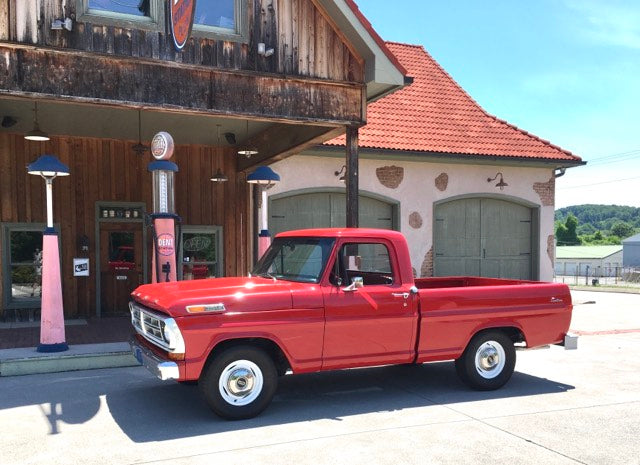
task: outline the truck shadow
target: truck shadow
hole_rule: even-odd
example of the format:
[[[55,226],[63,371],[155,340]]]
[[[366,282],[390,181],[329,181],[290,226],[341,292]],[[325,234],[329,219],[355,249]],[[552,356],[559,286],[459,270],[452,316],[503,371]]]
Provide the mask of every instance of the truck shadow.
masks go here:
[[[232,431],[249,430],[266,426],[326,419],[339,421],[348,416],[379,412],[398,412],[417,407],[425,407],[566,392],[575,387],[554,381],[516,372],[508,384],[498,391],[482,392],[470,390],[458,380],[453,363],[443,362],[416,366],[393,366],[282,377],[273,403],[258,417],[250,420],[231,422],[220,419],[210,410],[200,394],[198,387],[164,383],[154,380],[130,384],[128,388],[106,394],[107,405],[113,418],[122,430],[134,442],[162,441]]]

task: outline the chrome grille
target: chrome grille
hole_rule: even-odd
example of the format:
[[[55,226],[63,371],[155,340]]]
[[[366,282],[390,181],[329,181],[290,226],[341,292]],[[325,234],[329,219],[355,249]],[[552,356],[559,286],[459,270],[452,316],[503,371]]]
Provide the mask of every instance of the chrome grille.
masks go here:
[[[134,302],[129,303],[132,324],[138,333],[140,334],[148,340],[166,350],[170,350],[169,346],[164,337],[163,332],[165,324],[165,318],[159,314],[145,308]]]

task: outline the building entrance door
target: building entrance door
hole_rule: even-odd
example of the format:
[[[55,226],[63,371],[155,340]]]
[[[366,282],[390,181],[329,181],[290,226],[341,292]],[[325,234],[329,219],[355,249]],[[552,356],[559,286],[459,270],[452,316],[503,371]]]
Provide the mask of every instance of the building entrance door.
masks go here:
[[[102,315],[121,315],[128,312],[128,302],[132,291],[143,282],[143,242],[142,225],[138,223],[101,223],[100,228],[100,291],[101,311]]]

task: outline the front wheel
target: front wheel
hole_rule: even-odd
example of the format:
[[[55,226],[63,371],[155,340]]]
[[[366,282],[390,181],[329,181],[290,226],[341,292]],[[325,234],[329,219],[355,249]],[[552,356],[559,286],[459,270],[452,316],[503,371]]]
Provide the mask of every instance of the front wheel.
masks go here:
[[[498,331],[487,331],[478,334],[472,338],[461,357],[455,361],[456,370],[460,378],[471,387],[478,390],[494,390],[503,386],[512,376],[515,366],[516,357],[515,348],[511,339],[502,332]]]
[[[221,417],[230,420],[248,419],[256,416],[268,406],[272,399],[277,386],[277,372],[273,361],[263,350],[250,346],[240,346],[227,349],[217,356],[208,364],[203,373],[199,384],[206,400],[213,411]]]

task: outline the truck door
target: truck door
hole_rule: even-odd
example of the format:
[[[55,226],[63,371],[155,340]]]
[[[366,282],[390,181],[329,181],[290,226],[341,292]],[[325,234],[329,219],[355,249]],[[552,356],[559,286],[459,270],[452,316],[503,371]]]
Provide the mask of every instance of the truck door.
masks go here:
[[[416,329],[416,296],[410,293],[413,283],[401,284],[397,261],[392,254],[392,247],[384,241],[367,240],[360,242],[344,242],[340,245],[334,262],[331,266],[328,281],[323,287],[325,303],[325,334],[323,352],[323,369],[343,368],[353,366],[405,363],[412,361]]]

